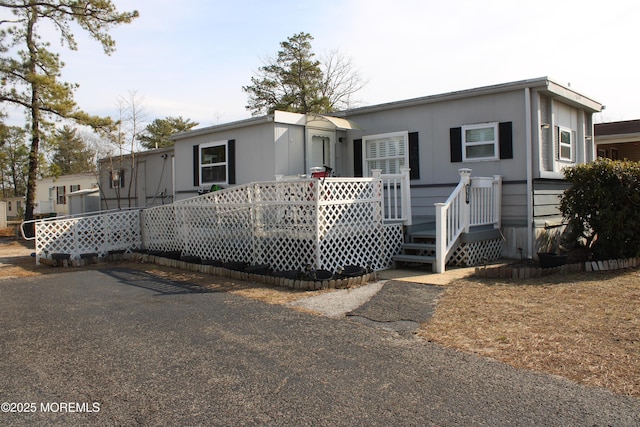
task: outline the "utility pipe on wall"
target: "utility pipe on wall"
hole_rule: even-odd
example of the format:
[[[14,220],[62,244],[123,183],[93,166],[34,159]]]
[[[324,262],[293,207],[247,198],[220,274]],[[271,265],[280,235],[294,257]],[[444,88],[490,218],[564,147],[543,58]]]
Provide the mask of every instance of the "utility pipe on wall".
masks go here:
[[[531,104],[531,96],[530,87],[525,87],[525,128],[526,162],[527,212],[527,254],[528,258],[533,258],[533,244],[535,239],[533,227],[533,175],[532,170],[533,166],[532,133]]]

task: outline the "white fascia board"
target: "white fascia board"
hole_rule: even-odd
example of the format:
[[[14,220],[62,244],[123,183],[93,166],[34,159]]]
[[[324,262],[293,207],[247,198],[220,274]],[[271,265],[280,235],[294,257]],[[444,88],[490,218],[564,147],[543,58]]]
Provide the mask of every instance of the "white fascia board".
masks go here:
[[[549,80],[548,87],[548,91],[562,98],[560,101],[582,108],[595,112],[601,112],[603,109],[603,105],[596,101],[557,83],[553,81]]]
[[[273,114],[273,121],[277,123],[290,124],[295,125],[299,125],[304,126],[307,120],[306,115],[298,113],[288,112],[276,110]]]

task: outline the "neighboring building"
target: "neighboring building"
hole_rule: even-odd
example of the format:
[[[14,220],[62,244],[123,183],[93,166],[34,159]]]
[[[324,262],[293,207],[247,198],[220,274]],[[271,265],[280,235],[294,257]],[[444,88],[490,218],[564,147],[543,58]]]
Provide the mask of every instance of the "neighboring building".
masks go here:
[[[598,157],[607,158],[615,160],[623,160],[640,161],[640,120],[629,120],[595,124],[595,140]]]
[[[410,166],[412,211],[415,216],[427,218],[435,215],[434,203],[444,201],[458,183],[460,168],[470,168],[474,176],[502,175],[503,179],[502,212],[502,230],[506,240],[504,256],[533,255],[537,249],[539,237],[548,229],[559,225],[563,222],[558,207],[559,197],[567,186],[563,179],[563,168],[596,159],[592,115],[602,109],[601,104],[544,76],[539,78],[365,107],[325,116],[276,112],[270,115],[191,131],[175,135],[175,192],[177,200],[195,196],[215,184],[223,187],[255,181],[274,180],[276,175],[309,174],[312,167],[326,165],[331,167],[337,176],[370,176],[373,169],[380,169],[385,173],[398,173],[402,167]]]
[[[69,209],[68,211],[70,215],[77,215],[101,211],[100,194],[99,188],[95,187],[95,188],[80,190],[68,194],[68,201]]]
[[[17,196],[15,197],[7,197],[3,199],[6,204],[6,219],[9,221],[14,221],[22,219],[24,215],[25,200],[25,196]]]
[[[116,156],[100,159],[98,163],[99,177],[99,185],[101,196],[101,210],[135,207],[149,207],[172,203],[174,199],[174,187],[173,180],[174,160],[173,147],[139,152],[122,156]],[[132,158],[135,162],[136,167],[132,168]]]
[[[38,180],[36,186],[34,214],[39,215],[49,215],[54,214],[57,216],[69,215],[69,209],[68,194],[86,189],[97,188],[97,181],[95,173],[83,173],[79,174],[65,175],[57,177],[51,177],[43,178]]]
[[[0,228],[6,228],[8,224],[7,221],[8,221],[7,216],[7,211],[6,202],[4,201],[0,201]]]

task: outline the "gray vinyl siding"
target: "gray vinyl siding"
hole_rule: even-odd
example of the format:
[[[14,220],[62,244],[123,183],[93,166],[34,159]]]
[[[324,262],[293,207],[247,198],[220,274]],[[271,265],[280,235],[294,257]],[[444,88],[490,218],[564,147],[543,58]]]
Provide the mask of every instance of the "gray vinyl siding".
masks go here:
[[[445,202],[458,183],[452,183],[451,185],[433,186],[412,186],[411,190],[412,208],[412,215],[418,217],[435,217],[435,203]]]
[[[275,136],[274,123],[260,123],[252,126],[241,127],[204,134],[198,133],[191,137],[178,139],[175,144],[175,150],[176,162],[175,169],[176,199],[182,199],[196,195],[199,188],[193,185],[194,164],[193,159],[193,146],[213,142],[235,140],[235,162],[236,184],[242,184],[257,181],[270,181],[275,179],[276,167],[274,140]]]
[[[525,182],[513,182],[505,181],[503,182],[502,203],[502,222],[503,226],[522,227],[527,227],[527,187]]]
[[[459,168],[471,168],[473,176],[486,176],[501,175],[510,180],[526,180],[525,125],[525,103],[523,90],[461,99],[448,100],[421,105],[376,111],[360,115],[356,111],[348,117],[361,127],[362,131],[348,131],[349,142],[370,135],[403,131],[418,132],[420,161],[420,179],[411,182],[417,185],[441,185],[459,181]],[[452,163],[450,156],[450,129],[464,125],[491,122],[513,122],[513,159],[500,159],[492,161],[460,162]]]
[[[560,201],[565,189],[569,188],[569,182],[561,180],[547,180],[540,179],[534,180],[533,195],[534,223],[535,227],[555,226],[561,224],[563,219],[560,209]]]
[[[300,126],[283,124],[276,124],[274,127],[274,138],[275,142],[274,175],[296,175],[305,173],[304,168],[305,161],[304,157],[305,153],[304,148],[304,128]]]
[[[554,153],[555,153],[553,135],[553,125],[552,127],[553,119],[552,114],[551,101],[549,97],[540,94],[540,124],[549,124],[549,129],[540,129],[540,144],[541,148],[540,155],[541,171],[553,171]]]

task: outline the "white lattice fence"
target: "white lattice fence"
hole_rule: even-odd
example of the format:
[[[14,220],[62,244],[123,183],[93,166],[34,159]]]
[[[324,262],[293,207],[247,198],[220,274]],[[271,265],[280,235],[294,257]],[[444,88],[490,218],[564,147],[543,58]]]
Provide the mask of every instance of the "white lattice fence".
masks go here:
[[[211,193],[165,206],[150,208],[143,212],[144,245],[147,249],[159,251],[180,251],[186,255],[198,256],[205,260],[240,261],[255,264],[268,264],[275,270],[289,270],[312,266],[319,269],[334,270],[339,266],[350,265],[371,266],[376,269],[389,268],[392,255],[398,252],[402,239],[401,225],[391,229],[382,225],[381,198],[381,181],[377,179],[344,179],[335,178],[323,180],[314,179],[253,183]]]
[[[58,219],[36,223],[36,256],[40,257],[55,253],[70,254],[72,259],[78,259],[82,253],[96,253],[102,257],[110,251],[143,248],[153,251],[178,253],[187,256],[197,256],[205,260],[244,262],[252,264],[267,264],[275,270],[294,270],[310,266],[318,269],[333,270],[348,265],[369,266],[377,270],[391,266],[391,257],[398,252],[402,242],[402,229],[401,225],[383,226],[381,203],[382,184],[379,178],[348,179],[331,178],[253,183],[142,211],[120,211],[85,217]]]
[[[36,262],[45,257],[50,257],[53,253],[69,254],[71,259],[77,259],[84,253],[95,253],[102,257],[110,251],[135,249],[141,245],[139,210],[128,210],[83,217],[48,220],[35,223],[36,238],[35,242]]]

